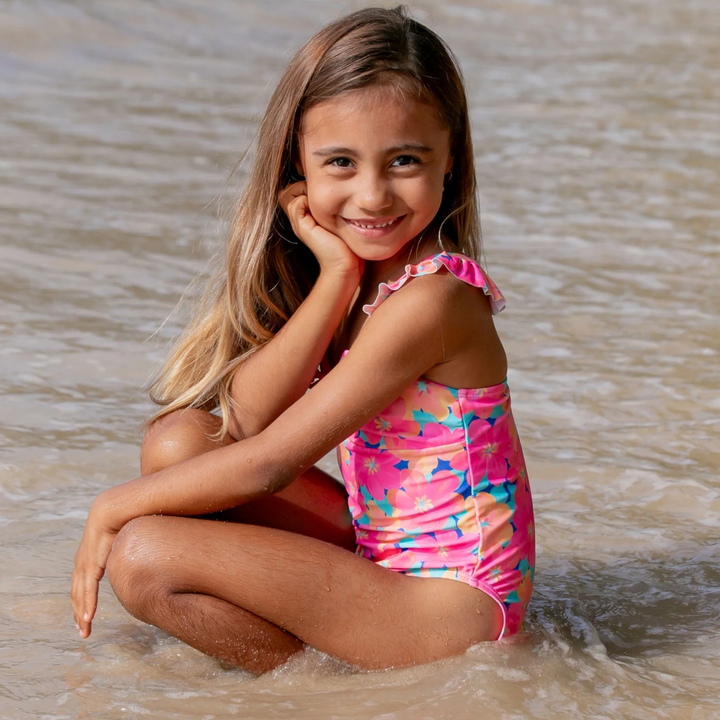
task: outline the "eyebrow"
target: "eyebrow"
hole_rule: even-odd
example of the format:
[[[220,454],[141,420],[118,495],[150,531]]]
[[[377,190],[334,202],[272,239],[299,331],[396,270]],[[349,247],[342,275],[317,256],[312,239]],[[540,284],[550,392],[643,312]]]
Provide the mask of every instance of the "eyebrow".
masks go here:
[[[419,143],[405,143],[389,148],[386,152],[389,154],[408,151],[424,153],[433,153],[434,149]],[[347,155],[357,155],[356,151],[347,147],[327,147],[312,152],[312,156],[325,157]]]

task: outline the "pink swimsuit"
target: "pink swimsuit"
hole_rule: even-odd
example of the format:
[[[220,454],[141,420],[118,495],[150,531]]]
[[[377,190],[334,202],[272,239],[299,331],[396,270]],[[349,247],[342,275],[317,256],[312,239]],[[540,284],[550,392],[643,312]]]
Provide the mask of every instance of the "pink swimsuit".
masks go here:
[[[515,634],[521,625],[532,593],[535,555],[533,511],[524,459],[511,409],[507,382],[486,388],[456,389],[421,378],[410,386],[390,406],[343,442],[339,449],[339,464],[346,486],[360,554],[390,569],[412,575],[455,579],[481,589],[497,601],[503,611],[504,623],[500,637]],[[504,297],[475,261],[460,254],[440,253],[406,269],[397,282],[381,283],[376,301],[362,309],[369,315],[412,277],[435,273],[444,267],[457,278],[485,291],[495,314],[504,308]]]

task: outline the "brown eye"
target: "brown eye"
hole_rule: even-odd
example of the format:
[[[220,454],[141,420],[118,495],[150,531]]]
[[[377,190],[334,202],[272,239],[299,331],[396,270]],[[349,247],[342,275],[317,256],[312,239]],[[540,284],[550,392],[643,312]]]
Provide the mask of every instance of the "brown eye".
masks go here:
[[[416,157],[407,155],[403,155],[396,158],[393,162],[394,166],[405,166],[422,162]]]
[[[352,162],[349,158],[343,157],[334,158],[328,162],[328,164],[337,167],[344,168],[348,168],[352,166]]]

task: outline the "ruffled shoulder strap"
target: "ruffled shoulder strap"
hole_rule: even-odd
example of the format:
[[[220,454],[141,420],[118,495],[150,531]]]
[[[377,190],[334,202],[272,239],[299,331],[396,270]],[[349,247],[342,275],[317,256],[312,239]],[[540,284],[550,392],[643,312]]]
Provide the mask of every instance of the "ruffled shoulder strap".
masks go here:
[[[487,276],[478,263],[466,256],[458,253],[443,252],[425,259],[416,265],[406,265],[404,274],[391,283],[380,283],[377,296],[373,303],[364,305],[362,309],[367,315],[371,315],[391,294],[399,289],[411,278],[436,273],[444,267],[457,278],[475,287],[481,288],[490,301],[493,316],[505,309],[505,299],[493,281]]]

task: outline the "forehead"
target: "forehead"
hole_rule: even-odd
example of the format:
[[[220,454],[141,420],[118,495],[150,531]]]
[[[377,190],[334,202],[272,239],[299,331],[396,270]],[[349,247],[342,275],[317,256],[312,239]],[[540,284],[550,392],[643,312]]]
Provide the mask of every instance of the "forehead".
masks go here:
[[[434,145],[449,141],[449,132],[439,119],[436,110],[426,102],[410,97],[390,88],[376,87],[348,92],[314,106],[304,113],[300,128],[302,145],[315,147],[329,143],[350,146],[354,144],[370,144],[374,146],[385,144],[394,145],[411,139]]]

